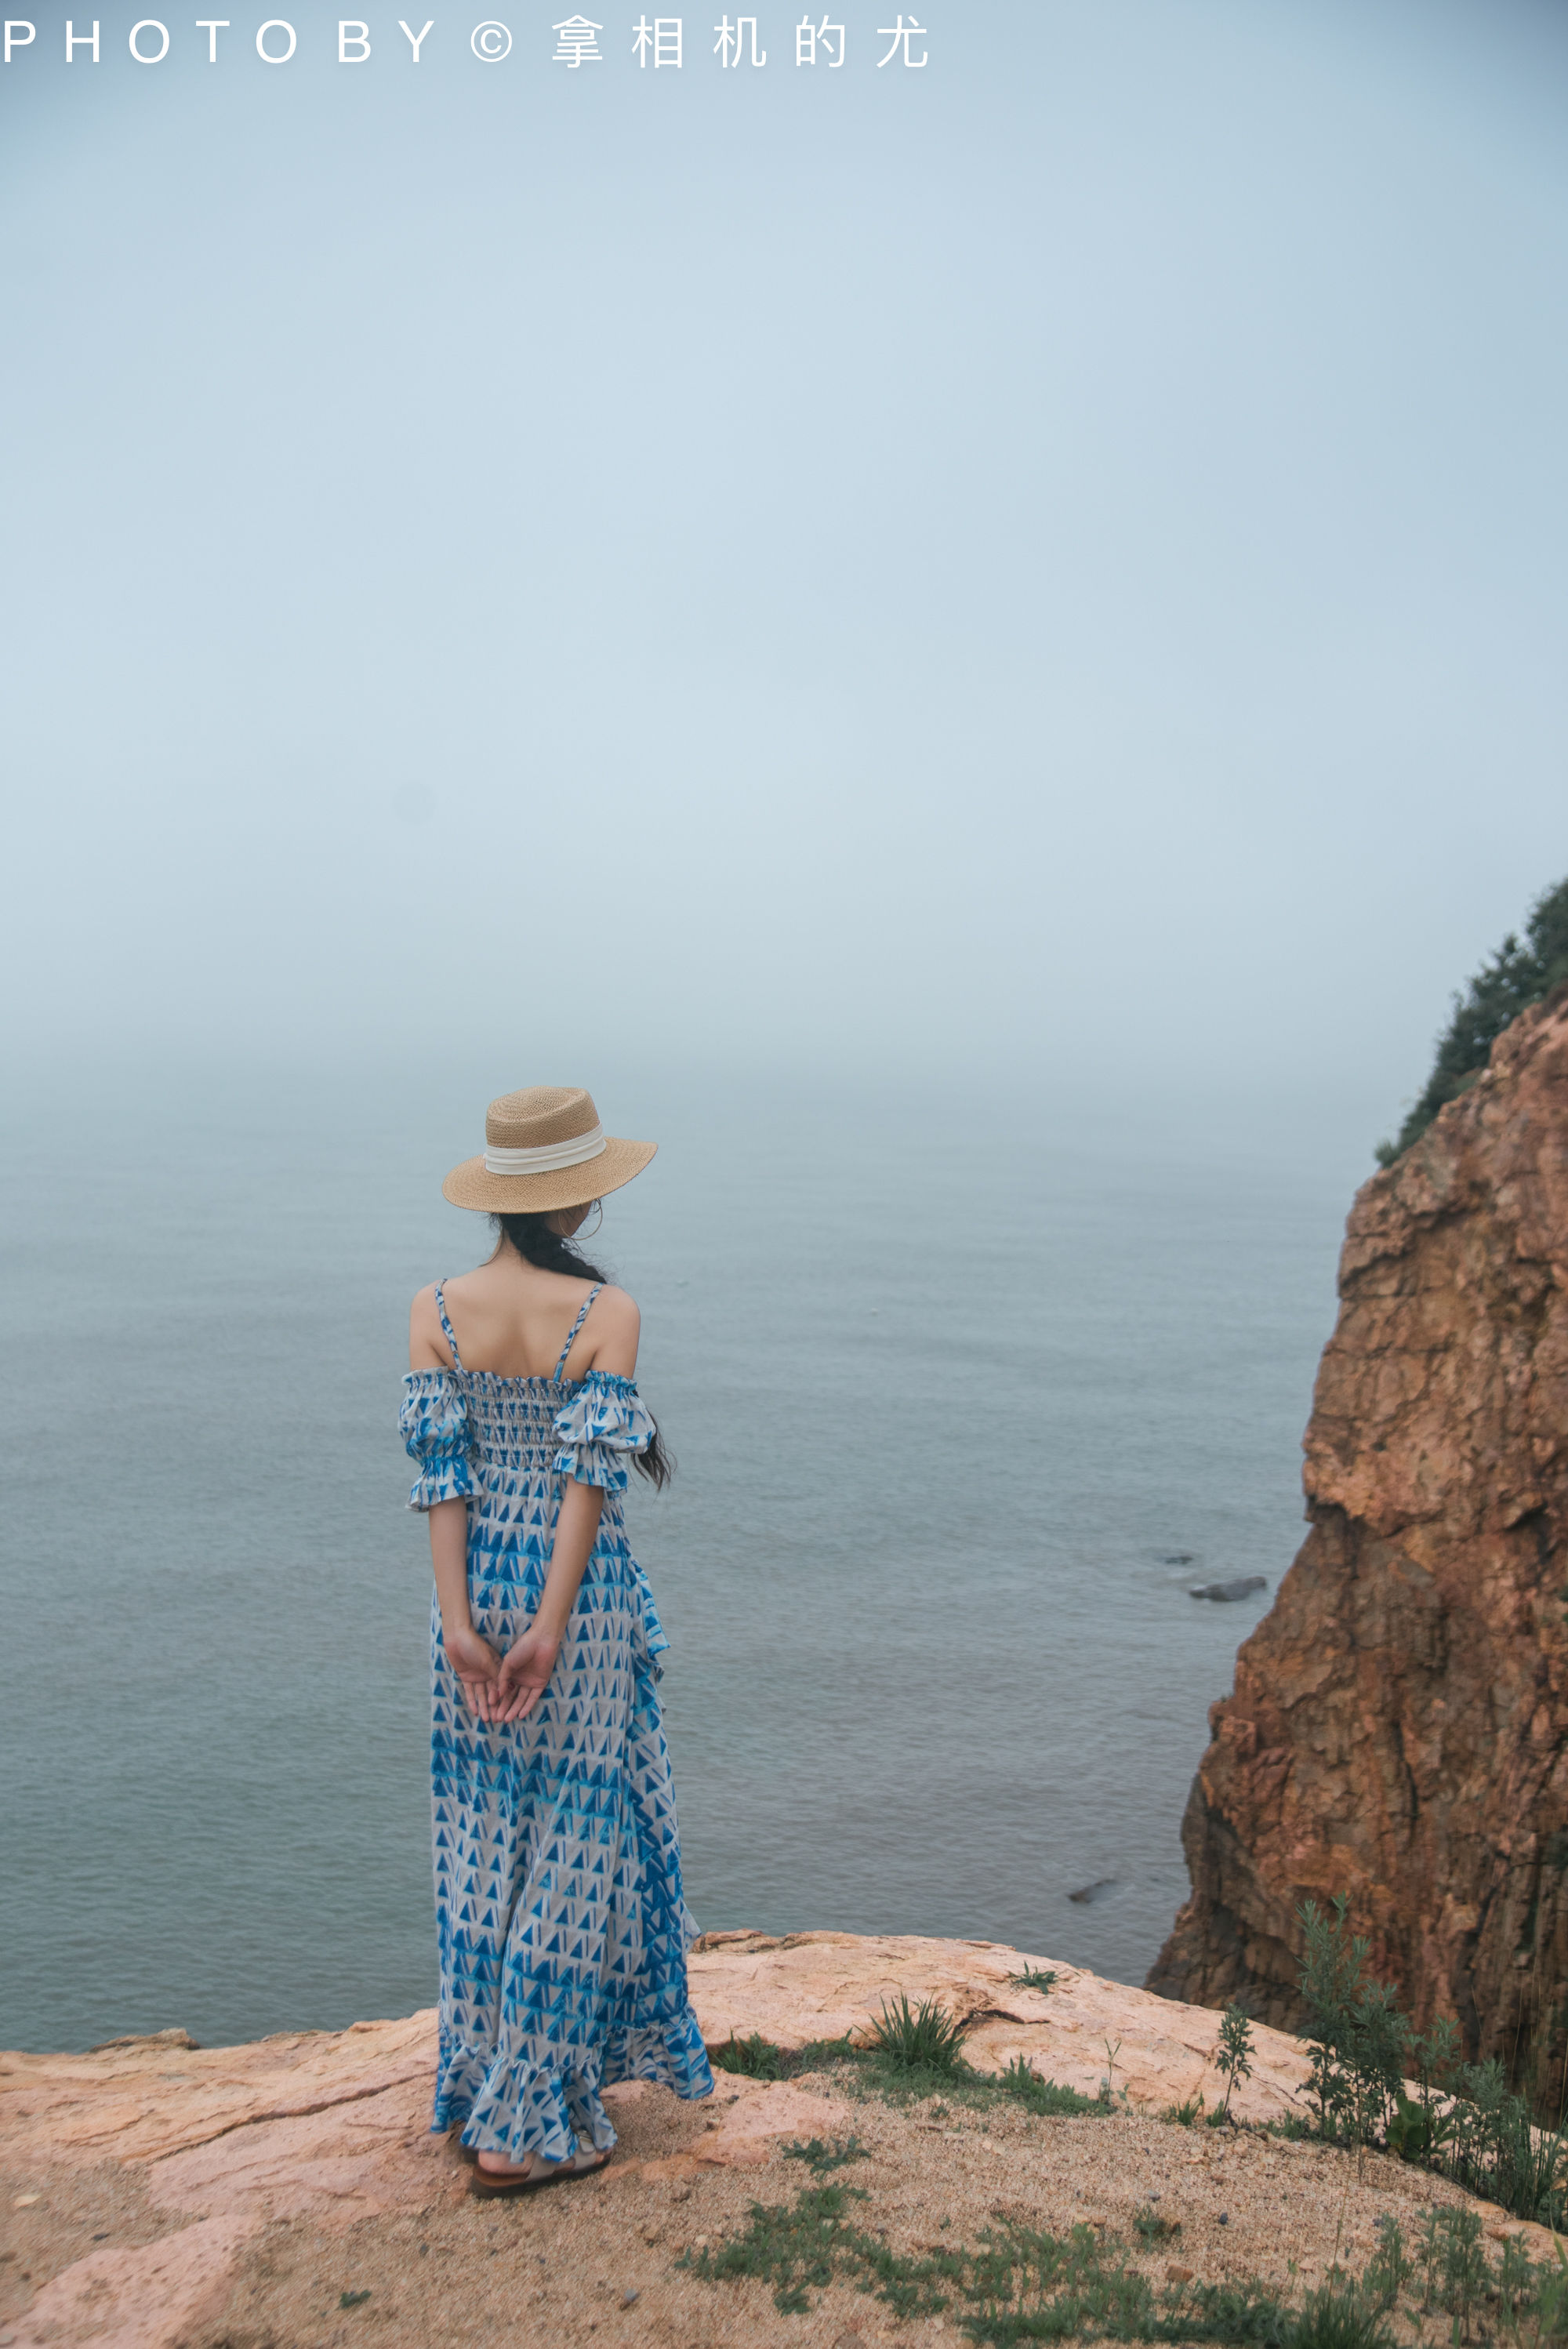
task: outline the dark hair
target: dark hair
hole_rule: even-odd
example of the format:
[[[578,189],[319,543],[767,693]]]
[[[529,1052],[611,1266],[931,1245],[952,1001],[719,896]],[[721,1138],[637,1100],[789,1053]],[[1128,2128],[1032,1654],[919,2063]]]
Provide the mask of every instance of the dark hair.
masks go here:
[[[494,1214],[490,1218],[501,1242],[509,1243],[525,1261],[542,1269],[603,1285],[608,1276],[583,1256],[573,1240],[554,1229],[548,1214]],[[659,1491],[670,1483],[676,1464],[655,1423],[652,1440],[645,1450],[633,1454],[633,1465]]]
[[[493,1214],[490,1219],[501,1238],[510,1243],[526,1261],[537,1268],[600,1284],[605,1283],[609,1277],[583,1256],[573,1240],[555,1230],[548,1215],[542,1214]]]

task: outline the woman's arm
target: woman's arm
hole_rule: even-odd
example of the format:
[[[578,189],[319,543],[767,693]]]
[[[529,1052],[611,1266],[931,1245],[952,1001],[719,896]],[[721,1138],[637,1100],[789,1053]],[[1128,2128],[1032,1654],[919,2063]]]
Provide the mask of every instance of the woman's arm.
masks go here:
[[[466,1500],[454,1498],[436,1503],[428,1512],[431,1557],[440,1610],[444,1648],[471,1711],[483,1723],[496,1718],[495,1688],[501,1660],[471,1625],[467,1578],[468,1506]],[[410,1313],[409,1370],[447,1369],[449,1358],[432,1284],[416,1295]]]
[[[500,1664],[494,1718],[504,1723],[522,1719],[534,1708],[548,1684],[598,1531],[604,1496],[602,1487],[581,1485],[573,1479],[567,1482],[559,1510],[552,1557],[541,1602],[528,1630],[515,1642]]]
[[[443,1644],[449,1662],[459,1680],[469,1708],[482,1723],[500,1718],[496,1696],[501,1659],[472,1625],[469,1597],[467,1566],[468,1501],[453,1499],[438,1503],[428,1510],[431,1557],[441,1616]]]

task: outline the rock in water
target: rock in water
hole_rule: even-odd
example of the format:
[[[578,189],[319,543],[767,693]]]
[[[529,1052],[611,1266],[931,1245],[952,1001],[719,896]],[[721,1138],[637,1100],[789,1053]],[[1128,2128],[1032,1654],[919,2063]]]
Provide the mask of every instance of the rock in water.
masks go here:
[[[1234,1693],[1218,1703],[1182,1827],[1192,1890],[1149,1979],[1151,1990],[1215,2008],[1239,1998],[1261,2021],[1298,2024],[1299,1902],[1348,1893],[1352,1925],[1371,1940],[1371,1963],[1423,2026],[1439,2013],[1458,2017],[1469,2057],[1501,2056],[1517,2076],[1563,2059],[1568,1956],[1568,988],[1561,988],[1504,1031],[1483,1074],[1395,1164],[1364,1185],[1352,1207],[1341,1261],[1339,1320],[1321,1362],[1305,1448],[1309,1534],[1270,1611],[1238,1652]]]
[[[1249,1576],[1192,1588],[1190,1591],[1191,1599],[1222,1602],[1239,1600],[1266,1587],[1265,1577]]]

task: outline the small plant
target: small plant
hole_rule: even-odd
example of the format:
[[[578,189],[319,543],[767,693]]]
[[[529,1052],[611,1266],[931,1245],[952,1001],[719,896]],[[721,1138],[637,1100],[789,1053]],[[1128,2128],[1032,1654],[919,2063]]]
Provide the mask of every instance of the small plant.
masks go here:
[[[1057,1977],[1055,1970],[1044,1971],[1026,1964],[1020,1971],[1007,1975],[1006,1980],[1012,1986],[1036,1991],[1043,1994],[1048,1994],[1055,1985]]]
[[[357,2306],[368,2302],[372,2295],[369,2288],[355,2291],[346,2291],[340,2293],[338,2307],[345,2310]]]
[[[1439,2291],[1441,2305],[1452,2314],[1454,2343],[1469,2342],[1471,2311],[1477,2300],[1484,2296],[1490,2281],[1489,2266],[1482,2240],[1482,2222],[1478,2213],[1460,2207],[1443,2211],[1439,2220],[1440,2262]]]
[[[814,2178],[820,2178],[852,2162],[872,2158],[870,2151],[854,2135],[845,2139],[833,2138],[826,2144],[818,2137],[804,2143],[797,2140],[787,2143],[783,2148],[785,2158],[804,2162],[810,2168]]]
[[[1161,2342],[1233,2344],[1237,2349],[1275,2349],[1288,2339],[1289,2312],[1270,2288],[1255,2280],[1214,2286],[1189,2283],[1163,2295],[1163,2311],[1151,2337]]]
[[[964,2272],[965,2256],[940,2250],[921,2260],[901,2257],[858,2225],[851,2204],[867,2200],[864,2190],[841,2185],[820,2184],[801,2189],[792,2205],[750,2205],[746,2230],[699,2251],[682,2252],[676,2264],[709,2282],[751,2277],[773,2284],[775,2304],[782,2313],[807,2313],[810,2308],[810,2292],[845,2279],[886,2302],[899,2317],[935,2314],[950,2304],[942,2285]]]
[[[1322,2134],[1329,2137],[1346,2137],[1365,2147],[1382,2130],[1402,2085],[1411,2026],[1398,2009],[1394,1987],[1368,1977],[1369,1942],[1348,1930],[1348,1896],[1340,1894],[1328,1916],[1310,1899],[1297,1911],[1305,1939],[1305,1958],[1297,1982],[1312,2019],[1307,2038],[1313,2053],[1307,2090],[1317,2104]]]
[[[1423,2280],[1422,2312],[1429,2312],[1435,2304],[1440,2287],[1443,2240],[1440,2209],[1433,2204],[1422,2215],[1422,2229],[1418,2247],[1419,2266]]]
[[[779,2080],[784,2076],[783,2052],[754,2031],[745,2041],[737,2041],[732,2030],[728,2043],[710,2053],[712,2064],[729,2074],[769,2081]]]
[[[859,2053],[847,2033],[837,2038],[807,2042],[792,2054],[783,2054],[786,2077],[790,2077],[824,2068],[836,2063],[853,2061]]]
[[[1502,2204],[1512,2215],[1557,2228],[1562,2224],[1568,2199],[1568,2140],[1562,2131],[1535,2127],[1524,2099],[1510,2091],[1501,2064],[1494,2061],[1460,2067],[1459,2092],[1438,2119],[1434,2133],[1434,2165],[1462,2187]]]
[[[1518,2341],[1522,2321],[1528,2313],[1540,2313],[1539,2284],[1551,2282],[1549,2274],[1538,2280],[1536,2270],[1523,2246],[1513,2237],[1504,2239],[1501,2262],[1493,2281],[1501,2327]]]
[[[1154,2209],[1151,2203],[1146,2203],[1136,2213],[1132,2222],[1134,2230],[1145,2245],[1151,2247],[1172,2240],[1181,2233],[1181,2223],[1166,2219]]]
[[[1148,2279],[1130,2265],[1119,2247],[1101,2244],[1094,2230],[1080,2223],[1063,2238],[1017,2223],[984,2233],[972,2254],[963,2290],[972,2306],[963,2323],[974,2341],[1005,2349],[1024,2342],[1061,2339],[1073,2334],[1105,2334],[1123,2340],[1150,2338],[1157,2319],[1153,2293]]]
[[[1410,2051],[1419,2083],[1422,2108],[1435,2124],[1435,2094],[1448,2087],[1457,2075],[1460,2059],[1460,2032],[1454,2019],[1441,2015],[1434,2020],[1429,2031],[1414,2039]]]
[[[1568,2340],[1568,2258],[1560,2240],[1553,2244],[1556,2265],[1540,2275],[1535,2284],[1532,2313],[1535,2319],[1535,2336],[1538,2342],[1557,2344]]]
[[[1455,2344],[1470,2339],[1470,2314],[1478,2301],[1483,2300],[1493,2282],[1482,2240],[1482,2221],[1477,2213],[1462,2207],[1431,2207],[1425,2213],[1419,2252],[1424,2283],[1422,2311],[1439,2307],[1452,2316],[1452,2338]]]
[[[1103,2114],[1107,2107],[1102,2098],[1088,2096],[1068,2086],[1040,2077],[1020,2055],[998,2076],[996,2085],[1008,2095],[1023,2105],[1030,2112],[1040,2116],[1069,2116]]]
[[[1407,2255],[1400,2226],[1396,2219],[1386,2215],[1378,2220],[1377,2248],[1363,2278],[1364,2289],[1384,2313],[1393,2309],[1417,2272],[1415,2264]]]
[[[823,2184],[801,2190],[793,2206],[751,2204],[746,2232],[698,2251],[683,2253],[676,2262],[709,2282],[750,2276],[774,2284],[776,2304],[782,2313],[801,2313],[809,2310],[808,2287],[826,2288],[833,2280],[842,2256],[851,2250],[857,2233],[848,2204],[867,2199],[860,2189]]]
[[[1108,2062],[1108,2069],[1100,2083],[1099,2097],[1103,2105],[1109,2108],[1113,2101],[1113,2088],[1116,2062],[1122,2041],[1119,2036],[1114,2042],[1108,2040],[1104,2042]],[[1122,2093],[1123,2104],[1127,2102],[1125,2086]]]
[[[901,1993],[896,2008],[883,2002],[879,2021],[872,2027],[871,2048],[903,2069],[951,2073],[960,2066],[965,2024],[931,1996],[912,2009],[907,1995]]]
[[[1388,2149],[1405,2162],[1425,2161],[1430,2157],[1434,2143],[1434,2126],[1431,2115],[1424,2106],[1411,2101],[1401,2087],[1396,2094],[1395,2109],[1387,2125],[1386,2139]]]
[[[1167,2106],[1161,2117],[1169,2124],[1190,2128],[1197,2123],[1205,2107],[1205,2097],[1201,2094],[1195,2097]]]
[[[1394,2338],[1383,2311],[1357,2284],[1338,2279],[1307,2294],[1300,2313],[1288,2322],[1284,2331],[1284,2349],[1393,2349]]]
[[[1226,2083],[1220,2116],[1221,2120],[1229,2120],[1232,2095],[1242,2080],[1251,2076],[1253,2047],[1250,2021],[1243,2008],[1237,2002],[1225,2009],[1222,2021],[1214,2062]]]

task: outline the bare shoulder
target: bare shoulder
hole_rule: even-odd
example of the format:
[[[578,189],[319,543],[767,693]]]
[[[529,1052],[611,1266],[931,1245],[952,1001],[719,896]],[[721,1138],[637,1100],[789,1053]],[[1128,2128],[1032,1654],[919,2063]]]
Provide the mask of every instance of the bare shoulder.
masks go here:
[[[409,1366],[412,1371],[449,1365],[450,1358],[441,1324],[436,1295],[436,1285],[432,1283],[420,1289],[414,1298],[410,1311],[409,1336]]]
[[[614,1286],[605,1286],[595,1299],[583,1333],[593,1337],[590,1367],[629,1377],[634,1373],[640,1333],[640,1311],[634,1300],[625,1290]]]
[[[624,1288],[607,1284],[600,1289],[593,1309],[593,1317],[603,1329],[614,1328],[636,1332],[640,1328],[640,1312],[634,1299]]]

